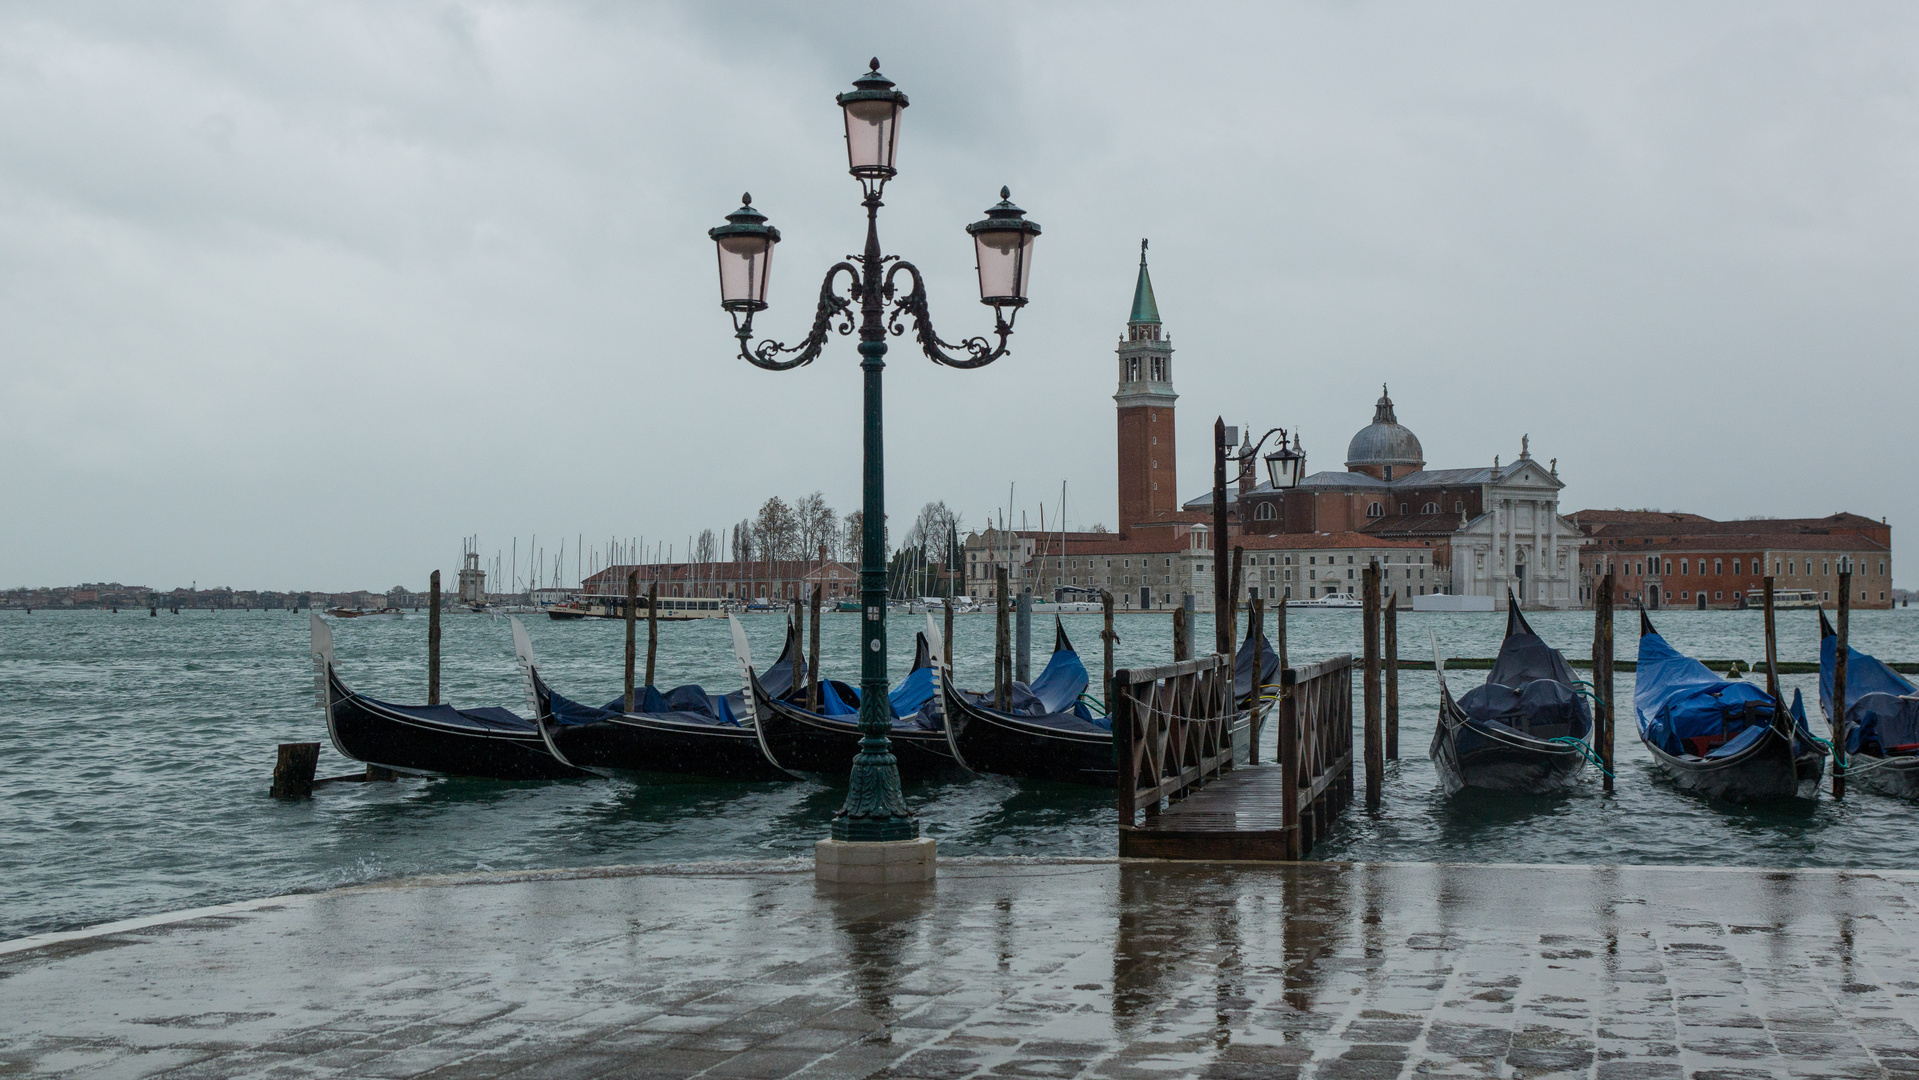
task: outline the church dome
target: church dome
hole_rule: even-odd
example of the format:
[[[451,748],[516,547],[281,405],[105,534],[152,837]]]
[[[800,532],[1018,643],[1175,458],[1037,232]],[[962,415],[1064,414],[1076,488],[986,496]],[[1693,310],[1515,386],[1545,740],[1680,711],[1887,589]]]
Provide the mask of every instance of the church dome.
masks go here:
[[[1397,422],[1392,402],[1383,385],[1382,394],[1377,403],[1373,422],[1355,435],[1349,444],[1346,464],[1349,470],[1367,471],[1392,465],[1402,475],[1422,468],[1425,464],[1421,444],[1412,431]]]

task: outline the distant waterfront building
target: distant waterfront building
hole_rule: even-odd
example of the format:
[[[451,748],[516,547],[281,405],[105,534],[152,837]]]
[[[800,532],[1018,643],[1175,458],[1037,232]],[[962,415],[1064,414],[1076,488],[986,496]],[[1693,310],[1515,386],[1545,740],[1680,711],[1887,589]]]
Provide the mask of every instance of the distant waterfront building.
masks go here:
[[[1838,513],[1825,518],[1716,521],[1690,513],[1582,510],[1571,517],[1581,534],[1580,591],[1589,605],[1600,578],[1609,569],[1613,571],[1615,604],[1643,603],[1647,608],[1729,609],[1745,606],[1768,574],[1775,579],[1775,590],[1813,591],[1823,607],[1837,607],[1838,573],[1849,565],[1853,574],[1853,607],[1890,609],[1894,602],[1889,524],[1856,514]]]
[[[1246,536],[1357,533],[1381,541],[1414,542],[1433,548],[1434,580],[1401,583],[1415,590],[1493,597],[1502,609],[1508,588],[1529,608],[1579,607],[1576,560],[1579,543],[1574,526],[1556,512],[1561,483],[1555,465],[1541,465],[1530,453],[1529,440],[1522,437],[1519,458],[1510,464],[1466,469],[1428,469],[1418,437],[1398,420],[1393,402],[1384,386],[1371,422],[1350,439],[1343,471],[1313,472],[1291,489],[1274,489],[1269,480],[1255,484],[1242,470],[1237,486],[1228,488],[1228,508],[1235,526]],[[1186,512],[1209,514],[1213,501],[1210,492],[1183,505]]]
[[[1117,408],[1118,456],[1118,531],[1121,538],[1129,537],[1136,525],[1171,519],[1178,512],[1176,443],[1174,413],[1177,396],[1172,385],[1170,336],[1164,333],[1147,267],[1146,243],[1143,239],[1135,293],[1125,333],[1118,345],[1118,383],[1114,398]]]
[[[585,578],[580,591],[585,596],[625,596],[628,572],[638,571],[639,591],[643,596],[651,585],[657,583],[662,597],[706,597],[771,603],[810,598],[815,583],[821,587],[824,601],[830,603],[858,594],[858,575],[855,567],[826,557],[823,547],[816,559],[785,559],[715,562],[691,562],[615,565]]]
[[[478,551],[469,543],[463,554],[463,560],[458,579],[458,599],[460,603],[478,606],[486,603],[485,571],[480,568],[480,557]]]

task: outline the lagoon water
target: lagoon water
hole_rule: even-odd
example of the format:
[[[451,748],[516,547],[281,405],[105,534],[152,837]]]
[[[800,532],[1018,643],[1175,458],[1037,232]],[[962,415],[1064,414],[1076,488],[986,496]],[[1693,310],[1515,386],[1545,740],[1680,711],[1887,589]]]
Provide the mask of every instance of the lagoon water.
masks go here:
[[[266,797],[277,743],[326,738],[313,690],[307,616],[278,612],[0,612],[0,939],[177,908],[422,873],[807,855],[842,795],[821,780],[755,784],[608,780],[531,783],[420,779],[323,787],[311,802],[284,805]],[[1603,797],[1596,772],[1576,792],[1545,798],[1438,797],[1427,752],[1438,694],[1432,672],[1400,672],[1401,761],[1389,765],[1382,807],[1355,807],[1313,857],[1344,860],[1911,868],[1919,864],[1919,807],[1863,792],[1798,808],[1740,809],[1679,793],[1656,774],[1631,725],[1632,673],[1620,672],[1617,793]],[[909,786],[906,795],[945,854],[1112,855],[1117,851],[1112,793],[1069,785],[980,778]],[[334,622],[337,660],[350,686],[372,696],[408,703],[424,700],[425,615],[394,621]],[[442,694],[451,704],[525,706],[506,619],[460,614],[444,620]],[[526,620],[544,672],[568,696],[601,701],[619,693],[623,627],[610,621],[562,622]],[[662,626],[658,682],[730,689],[739,680],[724,620]],[[1435,637],[1446,656],[1490,657],[1498,650],[1503,614],[1401,614],[1400,656],[1428,659]],[[1661,612],[1658,629],[1680,648],[1700,658],[1756,658],[1761,651],[1758,613]],[[1358,611],[1293,612],[1288,625],[1295,664],[1360,648]],[[1919,610],[1855,613],[1855,645],[1887,660],[1919,659]],[[1119,619],[1118,666],[1164,663],[1171,657],[1169,618],[1137,615]],[[962,685],[990,682],[991,615],[957,618],[955,660]],[[833,614],[823,621],[823,666],[830,676],[857,679],[856,617]],[[1532,614],[1533,627],[1572,657],[1590,653],[1590,612]],[[1781,659],[1816,660],[1817,615],[1781,612]],[[757,614],[741,620],[762,663],[779,651],[783,617]],[[1098,616],[1067,616],[1064,626],[1095,674],[1099,668]],[[903,670],[924,616],[891,620],[893,666]],[[357,767],[323,745],[320,776],[350,773]],[[1618,657],[1634,656],[1634,621],[1622,611]],[[1034,670],[1044,663],[1052,626],[1036,621]],[[1813,675],[1784,678],[1805,692],[1820,731]],[[1465,669],[1450,676],[1457,693],[1485,676]],[[1210,619],[1199,617],[1195,641],[1210,641]]]

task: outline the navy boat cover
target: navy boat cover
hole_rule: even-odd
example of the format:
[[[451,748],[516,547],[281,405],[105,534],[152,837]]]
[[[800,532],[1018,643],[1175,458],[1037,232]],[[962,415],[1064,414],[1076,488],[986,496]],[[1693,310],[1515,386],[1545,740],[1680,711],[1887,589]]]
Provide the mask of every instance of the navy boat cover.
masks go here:
[[[1575,678],[1563,655],[1538,638],[1515,607],[1509,607],[1509,628],[1486,682],[1463,695],[1456,704],[1473,721],[1515,731],[1540,739],[1567,737],[1585,739],[1592,727],[1590,708],[1575,690]],[[1471,748],[1462,742],[1462,750]]]
[[[1776,705],[1768,692],[1752,682],[1722,678],[1701,663],[1677,651],[1657,633],[1640,636],[1634,702],[1640,732],[1647,742],[1672,755],[1726,756],[1735,742],[1751,728],[1747,741],[1756,740],[1770,723]]]
[[[1917,692],[1913,683],[1876,658],[1849,646],[1845,717],[1849,725],[1846,750],[1857,753],[1862,749],[1877,755],[1908,754],[1919,750],[1919,701],[1912,697]],[[1834,716],[1833,697],[1837,656],[1837,635],[1825,635],[1821,642],[1820,699],[1828,717]]]

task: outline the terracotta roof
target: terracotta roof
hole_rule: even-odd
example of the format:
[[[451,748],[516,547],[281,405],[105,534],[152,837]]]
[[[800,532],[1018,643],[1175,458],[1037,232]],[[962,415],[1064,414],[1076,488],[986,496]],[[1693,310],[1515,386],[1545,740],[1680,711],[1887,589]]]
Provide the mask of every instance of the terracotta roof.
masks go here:
[[[1463,515],[1450,513],[1387,516],[1376,519],[1363,526],[1361,532],[1382,537],[1397,535],[1437,536],[1449,536],[1459,530]]]
[[[1681,522],[1603,522],[1587,528],[1582,521],[1582,530],[1595,537],[1693,537],[1711,535],[1742,535],[1775,537],[1795,534],[1829,536],[1838,528],[1843,536],[1855,530],[1889,529],[1888,525],[1856,514],[1840,513],[1823,518],[1805,519],[1754,519],[1734,521],[1716,521],[1704,518]]]
[[[1578,524],[1641,524],[1695,522],[1708,522],[1712,520],[1692,513],[1639,510],[1589,510],[1580,510],[1567,517]]]

